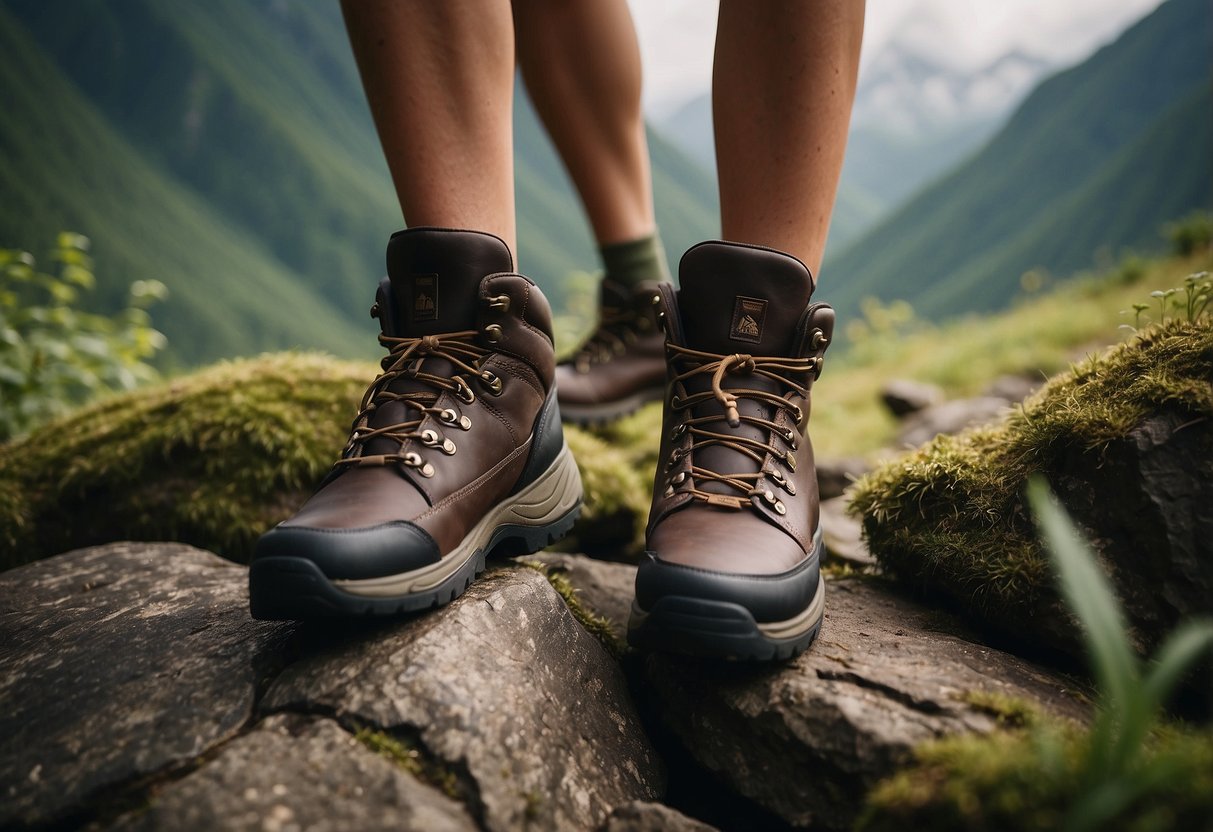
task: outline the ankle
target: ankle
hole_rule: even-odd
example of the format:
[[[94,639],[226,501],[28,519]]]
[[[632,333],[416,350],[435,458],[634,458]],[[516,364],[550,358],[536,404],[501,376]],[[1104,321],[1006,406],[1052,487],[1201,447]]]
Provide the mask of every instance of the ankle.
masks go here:
[[[599,246],[600,255],[605,269],[604,279],[632,289],[645,281],[671,282],[671,279],[664,250],[658,232],[648,236],[633,240]]]

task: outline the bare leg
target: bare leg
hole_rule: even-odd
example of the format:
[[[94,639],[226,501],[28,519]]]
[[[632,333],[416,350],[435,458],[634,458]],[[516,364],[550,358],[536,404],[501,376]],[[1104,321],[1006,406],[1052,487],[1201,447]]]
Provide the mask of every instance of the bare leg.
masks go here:
[[[843,159],[856,80],[865,6],[862,0],[765,0],[761,3],[721,0],[713,81],[713,105],[724,239],[762,245],[797,255],[816,274],[820,266]]]
[[[633,240],[653,233],[655,227],[651,191],[648,153],[640,104],[641,70],[638,44],[628,7],[623,0],[514,0],[518,60],[531,97],[579,192],[600,246]]]
[[[444,0],[440,2],[394,2],[390,0],[341,0],[347,29],[407,225],[474,229],[494,233],[516,251],[511,117],[514,63],[513,27],[508,3],[477,0]]]

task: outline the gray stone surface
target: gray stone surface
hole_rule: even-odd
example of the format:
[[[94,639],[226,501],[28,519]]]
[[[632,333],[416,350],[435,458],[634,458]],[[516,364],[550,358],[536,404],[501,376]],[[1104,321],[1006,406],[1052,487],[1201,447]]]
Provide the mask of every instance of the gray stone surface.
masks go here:
[[[860,521],[847,513],[848,501],[846,497],[839,497],[823,501],[820,505],[820,520],[828,558],[834,558],[858,567],[877,567],[877,562],[862,539],[862,529]]]
[[[192,760],[214,745],[235,735],[251,719],[259,680],[274,670],[290,626],[252,622],[247,611],[246,570],[200,550],[177,544],[115,544],[73,552],[0,574],[0,827],[47,823],[80,810],[111,788]]]
[[[686,816],[668,806],[649,802],[636,801],[619,807],[616,807],[601,828],[601,832],[716,832],[716,828]]]
[[[853,457],[832,458],[826,457],[815,459],[816,475],[820,499],[825,500],[841,497],[845,490],[857,479],[871,470],[873,465],[863,458]]]
[[[1213,615],[1213,420],[1170,409],[1153,414],[1129,433],[1128,437],[1097,450],[1071,449],[1048,476],[1061,498],[1095,544],[1120,596],[1137,645],[1144,653],[1154,650],[1162,636],[1188,617]]]
[[[663,790],[663,770],[637,719],[621,669],[578,623],[540,572],[515,565],[494,571],[452,605],[417,617],[383,622],[261,623],[249,619],[246,569],[199,550],[176,544],[117,544],[65,554],[0,574],[0,828],[118,823],[143,828],[367,828],[363,817],[403,828],[532,828],[597,829],[615,805],[656,798]],[[361,727],[403,741],[423,775],[458,797],[455,803],[359,745],[350,736]],[[247,785],[221,800],[218,793],[239,782]]]
[[[882,388],[880,395],[881,402],[895,417],[902,418],[943,402],[944,398],[943,390],[935,385],[908,379],[894,379],[887,382]]]
[[[395,763],[363,745],[330,719],[281,714],[262,721],[255,729],[229,743],[195,771],[156,790],[146,805],[120,818],[111,828],[118,830],[246,830],[260,832],[282,832],[305,829],[311,832],[340,832],[344,830],[403,830],[407,832],[474,832],[479,829],[462,804],[418,780]]]
[[[598,827],[613,807],[636,799],[653,800],[663,791],[663,772],[640,726],[620,669],[597,642],[576,621],[539,571],[518,567],[491,572],[448,608],[382,633],[338,637],[328,647],[299,658],[280,674],[268,691],[263,705],[270,710],[314,711],[391,730],[415,733],[426,752],[455,770],[473,811],[489,830],[534,828],[587,829]]]
[[[633,565],[599,560],[582,555],[551,552],[543,552],[526,558],[543,564],[554,573],[564,574],[576,590],[579,598],[590,610],[608,620],[616,636],[621,639],[626,639],[626,628],[633,596],[637,567]]]
[[[908,758],[912,748],[922,741],[958,732],[985,732],[995,727],[995,717],[965,700],[976,690],[1025,698],[1065,717],[1084,718],[1083,710],[1063,680],[1023,660],[974,643],[953,620],[889,593],[873,579],[831,581],[827,591],[825,627],[813,648],[792,663],[770,667],[715,665],[657,655],[647,658],[644,672],[662,715],[693,757],[736,789],[795,826],[829,829],[850,828],[867,789]]]
[[[996,378],[984,389],[982,396],[1000,398],[1012,403],[1018,403],[1023,401],[1042,386],[1046,378],[1039,376],[1004,375]]]
[[[1006,399],[993,397],[979,397],[968,399],[959,399],[932,406],[907,417],[904,421],[898,437],[898,443],[903,446],[918,447],[928,442],[939,434],[956,434],[970,427],[992,424],[1001,420],[1011,407]]]

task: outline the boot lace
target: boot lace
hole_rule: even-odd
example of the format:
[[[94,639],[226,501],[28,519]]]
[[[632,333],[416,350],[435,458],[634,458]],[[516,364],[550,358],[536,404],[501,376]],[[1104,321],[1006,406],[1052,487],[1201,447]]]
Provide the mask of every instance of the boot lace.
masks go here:
[[[797,425],[802,423],[804,415],[802,408],[788,399],[790,395],[808,398],[809,375],[816,367],[818,359],[754,356],[746,354],[722,355],[694,350],[667,342],[667,351],[672,365],[681,371],[672,378],[675,387],[698,377],[709,376],[709,389],[683,396],[673,395],[670,402],[672,411],[681,417],[670,438],[677,440],[687,433],[691,437],[689,447],[674,450],[666,464],[667,471],[672,470],[686,455],[692,458],[691,470],[677,473],[669,481],[671,489],[690,478],[691,486],[683,491],[698,500],[726,508],[741,509],[755,496],[764,500],[779,514],[786,513],[786,507],[762,481],[769,478],[791,495],[795,495],[795,487],[779,468],[795,472],[799,430],[784,428],[771,419],[739,412],[737,405],[740,399],[750,399],[774,407],[773,417],[781,411],[789,412]],[[753,459],[760,468],[755,472],[723,473],[695,464],[695,452],[714,445],[719,445]],[[728,426],[735,429],[746,423],[764,429],[767,442],[737,433],[721,433],[706,426],[721,421],[719,413],[696,416],[693,409],[707,401],[716,401],[723,408]],[[760,377],[775,381],[783,394],[755,388],[739,387],[724,389],[723,384],[726,375]],[[711,482],[722,483],[738,493],[734,495],[709,492],[698,487]],[[763,468],[767,455],[773,458],[777,468]]]
[[[378,341],[390,351],[381,362],[382,373],[376,377],[363,396],[359,412],[352,425],[350,438],[341,458],[335,464],[337,468],[397,464],[417,469],[422,476],[431,477],[436,471],[418,452],[375,454],[363,454],[367,441],[380,437],[398,442],[402,450],[406,441],[414,439],[452,456],[457,450],[455,443],[430,429],[417,431],[426,415],[433,414],[442,423],[465,431],[471,428],[471,420],[451,408],[437,408],[436,403],[442,392],[452,392],[459,401],[470,405],[476,398],[466,377],[476,377],[494,394],[500,393],[502,381],[490,371],[480,369],[480,362],[491,351],[475,343],[477,329],[420,337],[394,337],[380,334]],[[376,411],[390,403],[400,403],[413,418],[372,428],[370,422]],[[426,359],[444,360],[450,363],[453,371],[442,375],[424,371]],[[393,391],[390,386],[399,379],[408,379],[427,389]]]
[[[642,335],[653,329],[652,321],[643,311],[634,307],[603,307],[600,312],[600,319],[595,329],[571,357],[576,372],[587,373],[593,364],[603,364],[625,354],[630,346]]]

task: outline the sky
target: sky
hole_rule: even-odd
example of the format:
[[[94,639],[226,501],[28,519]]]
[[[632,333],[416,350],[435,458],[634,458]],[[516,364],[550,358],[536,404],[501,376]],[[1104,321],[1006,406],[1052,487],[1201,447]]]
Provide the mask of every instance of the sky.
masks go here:
[[[868,0],[862,67],[895,38],[908,45],[943,57],[959,68],[978,68],[1016,48],[1054,62],[1058,67],[1077,63],[1162,2],[1159,0],[903,0]],[[656,116],[710,88],[711,63],[715,31],[715,0],[628,0],[639,34],[645,76],[645,111]]]

